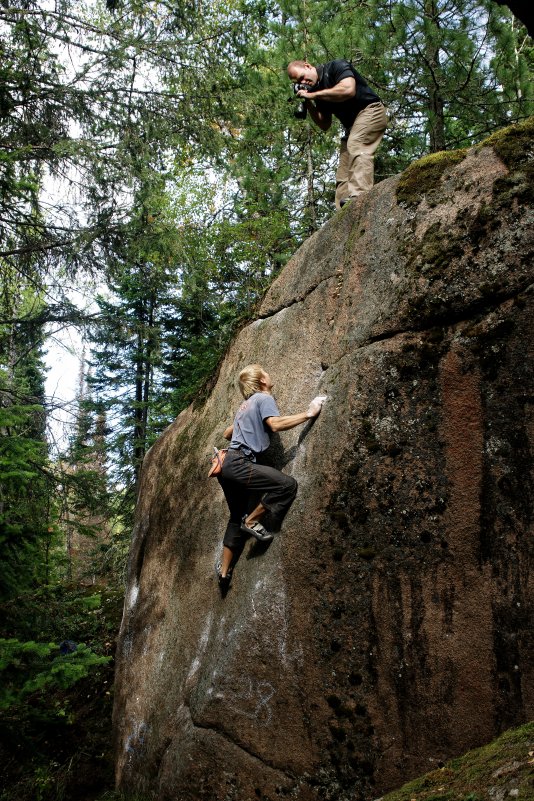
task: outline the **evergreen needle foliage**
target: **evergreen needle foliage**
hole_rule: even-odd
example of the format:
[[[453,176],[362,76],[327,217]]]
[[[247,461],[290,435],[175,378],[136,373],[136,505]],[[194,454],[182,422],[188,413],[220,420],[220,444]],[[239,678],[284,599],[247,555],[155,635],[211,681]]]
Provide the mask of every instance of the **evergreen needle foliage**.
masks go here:
[[[58,688],[65,690],[72,686],[81,679],[87,677],[93,666],[105,664],[110,661],[110,657],[96,655],[85,644],[79,644],[74,652],[63,655],[59,653],[59,646],[54,643],[21,642],[16,639],[0,639],[0,713],[10,710],[13,714],[13,707],[20,707],[29,695],[35,693],[40,694]]]

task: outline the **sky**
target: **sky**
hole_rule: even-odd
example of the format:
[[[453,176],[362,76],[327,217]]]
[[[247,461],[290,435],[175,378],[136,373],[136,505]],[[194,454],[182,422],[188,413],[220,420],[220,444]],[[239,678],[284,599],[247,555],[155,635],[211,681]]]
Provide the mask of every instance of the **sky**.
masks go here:
[[[52,410],[48,417],[48,438],[54,452],[60,452],[65,449],[70,431],[75,419],[75,402],[83,350],[83,344],[77,330],[71,327],[51,335],[47,340],[45,362],[48,369],[45,386],[45,391],[48,407]]]
[[[55,455],[65,449],[74,424],[77,411],[76,399],[79,387],[81,364],[90,354],[89,344],[83,340],[79,327],[71,325],[51,324],[47,330],[45,360],[47,371],[45,390],[49,412],[48,427],[48,438]],[[88,313],[94,312],[96,308],[94,298],[97,293],[105,293],[105,288],[80,277],[78,287],[71,286],[66,292],[67,299],[78,308]]]

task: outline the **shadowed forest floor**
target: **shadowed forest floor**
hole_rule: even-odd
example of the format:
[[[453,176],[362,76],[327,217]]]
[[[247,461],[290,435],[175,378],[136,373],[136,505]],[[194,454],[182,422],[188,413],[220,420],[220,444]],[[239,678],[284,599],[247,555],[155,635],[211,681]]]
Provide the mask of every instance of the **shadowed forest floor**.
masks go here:
[[[9,609],[9,628],[2,626],[1,637],[27,639],[32,635],[42,642],[59,642],[65,639],[87,644],[96,654],[111,657],[109,663],[96,666],[87,677],[65,690],[58,688],[36,691],[0,714],[0,801],[94,801],[113,789],[114,781],[111,722],[113,700],[114,656],[123,603],[123,590],[92,586],[86,589],[75,588],[20,603],[20,622],[16,610]],[[27,614],[30,602],[35,606],[32,622],[33,632],[26,632],[21,626],[29,618]]]

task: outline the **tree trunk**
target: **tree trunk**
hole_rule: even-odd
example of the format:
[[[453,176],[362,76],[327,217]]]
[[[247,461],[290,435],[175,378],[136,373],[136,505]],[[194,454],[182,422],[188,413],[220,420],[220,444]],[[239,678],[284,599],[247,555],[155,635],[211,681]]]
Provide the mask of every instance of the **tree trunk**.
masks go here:
[[[142,462],[144,455],[144,440],[143,411],[144,366],[144,339],[141,329],[137,335],[136,372],[135,384],[134,435],[134,461],[135,483],[137,487]]]
[[[307,201],[306,212],[309,219],[309,232],[310,234],[316,231],[318,227],[316,210],[314,181],[312,136],[311,125],[307,124],[307,129],[306,154],[307,154]]]
[[[432,34],[438,29],[438,12],[434,0],[425,0],[424,15],[426,19],[425,32],[425,55],[429,73],[428,89],[429,99],[429,110],[428,121],[429,127],[430,149],[432,153],[445,150],[446,146],[445,134],[444,101],[440,89],[440,80],[441,68],[439,54],[438,37]]]

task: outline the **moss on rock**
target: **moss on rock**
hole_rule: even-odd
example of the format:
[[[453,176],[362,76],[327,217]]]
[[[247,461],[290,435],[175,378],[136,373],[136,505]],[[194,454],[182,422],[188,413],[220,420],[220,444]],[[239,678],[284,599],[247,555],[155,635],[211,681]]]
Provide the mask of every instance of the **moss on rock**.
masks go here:
[[[509,170],[507,175],[497,178],[493,183],[493,196],[491,202],[482,204],[472,216],[465,214],[465,209],[461,209],[457,225],[445,226],[438,220],[428,227],[420,241],[416,241],[411,234],[406,238],[403,253],[410,271],[418,277],[423,277],[429,282],[443,279],[452,265],[459,264],[468,251],[476,254],[488,237],[509,224],[509,217],[517,212],[520,206],[534,202],[534,163],[532,158],[534,125],[534,118],[530,118],[519,124],[510,126],[491,135],[475,148],[475,153],[485,147],[491,147]],[[430,204],[439,201],[437,187],[445,170],[463,159],[465,150],[433,154],[411,165],[401,177],[397,189],[397,200],[401,200],[408,205],[415,205],[425,196]],[[487,288],[482,281],[479,287],[481,296],[491,296],[504,288],[493,281]]]
[[[396,191],[397,202],[409,205],[416,205],[421,201],[422,197],[438,187],[444,172],[463,160],[467,152],[466,149],[451,151],[443,151],[426,156],[410,165],[401,176]]]
[[[491,147],[507,167],[512,171],[532,160],[532,152],[534,148],[534,117],[530,117],[520,123],[509,126],[494,133],[480,143],[477,148],[478,151],[483,147]]]
[[[534,148],[534,117],[530,117],[520,123],[506,127],[494,133],[477,145],[475,153],[485,147],[491,147],[510,171],[511,176],[495,181],[494,196],[504,195],[504,200],[511,192],[521,200],[532,199],[534,180],[534,168],[532,164],[532,152]],[[443,151],[426,156],[410,165],[401,176],[396,191],[397,202],[411,206],[418,205],[422,198],[429,195],[439,187],[442,176],[446,170],[463,161],[467,153],[467,149]]]
[[[503,207],[514,201],[518,204],[525,204],[534,202],[534,163],[532,157],[534,149],[534,117],[530,117],[522,122],[504,129],[493,134],[480,145],[490,146],[509,169],[509,175],[496,180],[493,187],[493,198],[495,203]]]
[[[534,796],[533,775],[534,721],[516,729],[507,731],[496,740],[488,745],[469,752],[464,756],[448,762],[444,767],[423,776],[384,796],[380,801],[429,801],[449,799],[456,801],[490,801],[494,799],[508,797],[522,801],[531,801]]]

